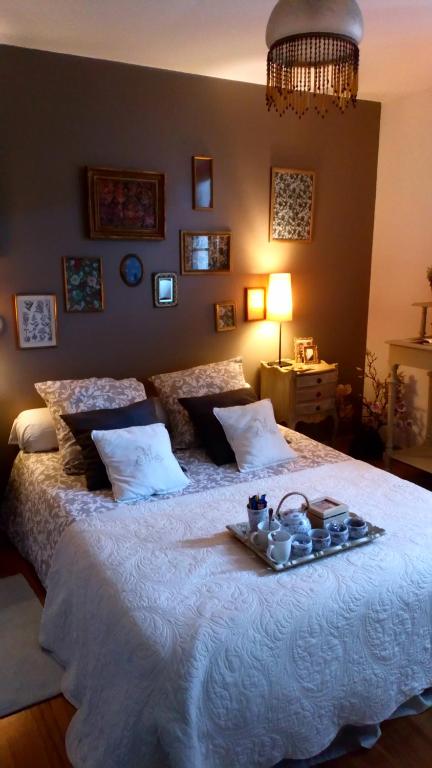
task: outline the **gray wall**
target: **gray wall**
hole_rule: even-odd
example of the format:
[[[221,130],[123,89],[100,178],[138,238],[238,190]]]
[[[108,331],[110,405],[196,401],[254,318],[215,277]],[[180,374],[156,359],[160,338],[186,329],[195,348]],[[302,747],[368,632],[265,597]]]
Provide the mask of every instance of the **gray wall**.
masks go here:
[[[278,349],[275,324],[243,323],[243,287],[263,283],[262,275],[274,271],[292,271],[295,319],[284,327],[284,354],[290,354],[293,335],[314,334],[323,359],[340,362],[342,380],[356,383],[355,366],[363,363],[365,343],[379,132],[380,104],[365,101],[342,116],[333,107],[324,121],[311,113],[300,121],[290,114],[281,118],[265,111],[264,87],[120,64],[2,46],[0,53],[2,100],[0,128],[2,152],[0,246],[0,312],[7,324],[0,338],[0,443],[4,451],[11,419],[21,408],[41,405],[32,382],[45,379],[104,375],[145,377],[151,373],[221,359],[242,352],[248,379],[255,384],[259,360],[275,358]],[[91,241],[87,236],[86,195],[84,169],[86,165],[164,171],[167,175],[167,238],[162,242]],[[152,305],[151,272],[165,270],[179,271],[179,229],[232,229],[232,276],[179,277],[179,307],[158,311]],[[317,171],[313,243],[309,244],[268,243],[270,167],[274,165]],[[59,310],[59,348],[38,351],[17,349],[11,297],[14,292],[56,292]],[[65,255],[102,255],[107,309],[99,315],[64,313],[61,257]],[[211,213],[194,212],[191,205],[191,155],[203,153],[215,158],[215,209]],[[127,252],[139,253],[145,265],[145,280],[139,288],[127,288],[119,278],[119,262]],[[213,302],[236,299],[239,319],[237,331],[219,334],[214,331]]]

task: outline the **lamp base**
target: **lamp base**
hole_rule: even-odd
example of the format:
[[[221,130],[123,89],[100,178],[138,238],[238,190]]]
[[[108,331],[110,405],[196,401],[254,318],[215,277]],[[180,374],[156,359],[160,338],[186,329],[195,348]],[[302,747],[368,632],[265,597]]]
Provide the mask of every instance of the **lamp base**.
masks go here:
[[[293,366],[293,362],[291,361],[282,359],[282,360],[271,361],[267,362],[267,365],[273,367],[288,368],[292,368]]]

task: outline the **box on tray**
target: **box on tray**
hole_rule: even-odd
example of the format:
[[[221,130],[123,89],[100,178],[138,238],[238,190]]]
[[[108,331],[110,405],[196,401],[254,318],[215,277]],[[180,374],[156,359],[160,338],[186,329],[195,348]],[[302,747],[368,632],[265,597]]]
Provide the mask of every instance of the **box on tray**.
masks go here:
[[[343,522],[350,512],[347,505],[332,498],[327,496],[311,501],[307,513],[313,528],[324,528],[326,523],[330,522]]]

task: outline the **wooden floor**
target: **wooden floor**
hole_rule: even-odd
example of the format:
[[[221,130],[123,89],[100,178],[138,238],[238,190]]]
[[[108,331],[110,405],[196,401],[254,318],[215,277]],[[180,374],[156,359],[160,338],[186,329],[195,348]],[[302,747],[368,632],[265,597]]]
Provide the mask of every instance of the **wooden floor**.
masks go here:
[[[64,736],[75,710],[61,695],[14,715],[0,719],[0,768],[70,768],[64,745]],[[385,722],[382,726],[383,735],[373,750],[361,750],[325,764],[326,768],[432,768],[432,709],[424,714]],[[0,539],[0,578],[22,572],[43,603],[44,591],[32,568],[5,539]],[[399,462],[393,462],[391,469],[394,473],[432,491],[432,475],[424,473]],[[117,768],[129,768],[124,764]]]

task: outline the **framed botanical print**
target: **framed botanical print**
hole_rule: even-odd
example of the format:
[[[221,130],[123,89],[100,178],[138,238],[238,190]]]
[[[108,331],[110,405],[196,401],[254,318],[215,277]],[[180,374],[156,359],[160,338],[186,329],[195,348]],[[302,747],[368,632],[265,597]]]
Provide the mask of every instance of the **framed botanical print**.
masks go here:
[[[181,231],[181,273],[185,275],[220,274],[229,273],[231,268],[230,254],[231,238],[231,232],[191,232]]]
[[[64,257],[63,262],[65,297],[65,307],[67,312],[101,312],[104,308],[104,299],[102,269],[102,261],[100,257]]]
[[[94,239],[129,239],[133,240],[148,239],[165,239],[165,175],[161,173],[138,171],[128,171],[100,168],[87,168],[89,221],[90,237]]]
[[[274,167],[271,172],[270,240],[289,241],[312,242],[312,233],[315,172]]]
[[[57,307],[55,294],[15,294],[14,298],[17,338],[19,349],[33,349],[57,346]]]
[[[205,156],[193,156],[192,160],[193,198],[193,209],[199,211],[212,210],[214,206],[213,187],[213,158]]]
[[[230,301],[215,303],[215,330],[218,332],[230,331],[236,329],[236,306],[234,302]]]

